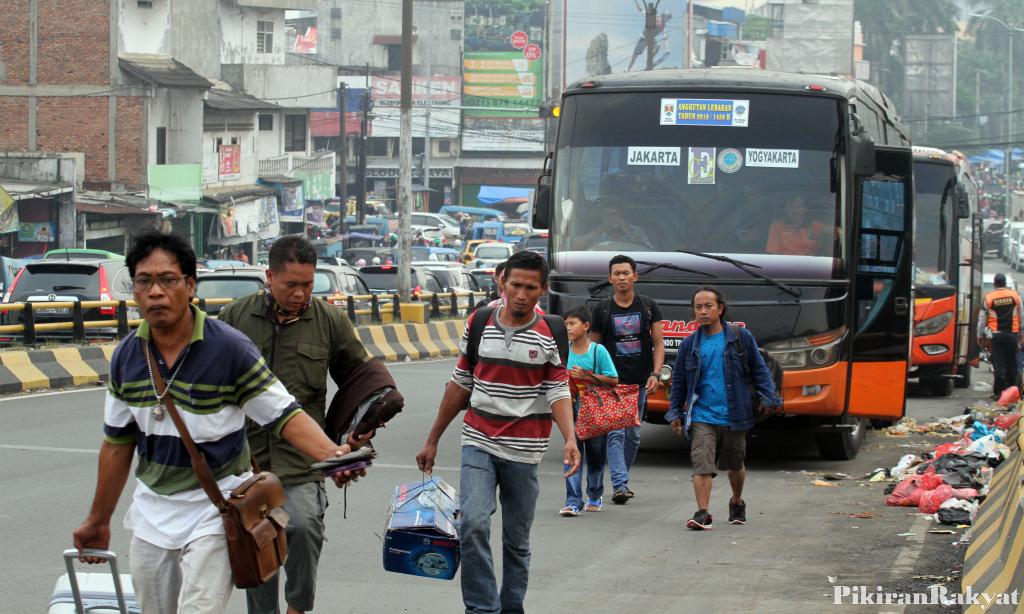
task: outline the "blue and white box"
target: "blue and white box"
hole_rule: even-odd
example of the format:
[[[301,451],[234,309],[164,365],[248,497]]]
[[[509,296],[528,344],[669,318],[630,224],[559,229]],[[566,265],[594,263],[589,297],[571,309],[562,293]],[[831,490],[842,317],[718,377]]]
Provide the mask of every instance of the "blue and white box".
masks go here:
[[[460,547],[458,533],[459,499],[457,491],[442,479],[431,476],[430,479],[403,484],[396,487],[387,518],[384,541],[383,558],[385,570],[430,578],[450,580],[454,577],[460,563]]]

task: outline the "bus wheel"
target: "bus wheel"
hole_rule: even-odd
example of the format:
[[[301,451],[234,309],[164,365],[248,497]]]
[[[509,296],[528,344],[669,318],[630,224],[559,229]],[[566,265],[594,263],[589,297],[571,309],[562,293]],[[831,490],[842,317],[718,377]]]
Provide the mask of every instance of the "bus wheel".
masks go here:
[[[952,394],[954,386],[954,382],[952,378],[946,377],[937,377],[939,378],[929,379],[921,383],[927,386],[932,396],[937,397],[947,397]]]
[[[965,389],[970,387],[973,368],[970,365],[966,364],[961,366],[959,376],[954,381],[954,387],[960,389]]]
[[[847,416],[838,424],[851,426],[829,431],[820,432],[816,434],[816,441],[819,453],[825,460],[850,460],[856,457],[865,438],[866,428],[866,420],[862,418],[856,418]]]

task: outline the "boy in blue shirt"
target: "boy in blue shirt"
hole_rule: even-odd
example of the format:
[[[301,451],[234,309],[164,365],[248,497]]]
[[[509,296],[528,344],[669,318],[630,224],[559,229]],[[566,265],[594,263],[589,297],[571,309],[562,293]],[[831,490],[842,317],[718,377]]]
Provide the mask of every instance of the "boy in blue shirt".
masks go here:
[[[593,384],[613,386],[618,383],[617,371],[610,355],[603,345],[591,342],[588,334],[591,323],[591,314],[586,307],[580,306],[567,311],[563,317],[571,345],[567,365],[570,372],[573,401],[574,421],[578,418],[579,406],[579,394],[583,389],[583,384]],[[566,478],[566,505],[558,512],[562,516],[571,517],[579,515],[581,508],[589,512],[602,511],[603,475],[607,457],[606,443],[607,435],[603,435],[585,440],[577,440],[577,446],[586,462],[587,484],[587,501],[584,507],[582,497],[582,470]]]

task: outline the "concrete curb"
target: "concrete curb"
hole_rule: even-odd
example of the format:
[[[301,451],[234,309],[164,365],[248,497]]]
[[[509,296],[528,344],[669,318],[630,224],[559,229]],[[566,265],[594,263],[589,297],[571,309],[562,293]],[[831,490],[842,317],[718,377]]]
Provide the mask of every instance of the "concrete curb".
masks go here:
[[[1015,452],[1001,464],[992,477],[989,493],[981,506],[971,530],[973,537],[965,556],[961,589],[963,593],[985,594],[995,600],[998,595],[1024,590],[1024,453],[1020,450],[1024,442],[1024,434],[1015,425],[1008,434],[1007,443]],[[964,608],[968,614],[1024,612],[1024,605],[997,604],[994,600],[990,605],[982,599],[982,604]]]
[[[16,350],[0,352],[0,395],[40,390],[59,389],[106,382],[109,375],[109,366],[116,344],[87,346],[70,346],[36,350]],[[464,325],[464,320],[445,320],[424,324],[410,323],[358,326],[356,330],[360,340],[371,355],[386,361],[407,361],[457,356]]]

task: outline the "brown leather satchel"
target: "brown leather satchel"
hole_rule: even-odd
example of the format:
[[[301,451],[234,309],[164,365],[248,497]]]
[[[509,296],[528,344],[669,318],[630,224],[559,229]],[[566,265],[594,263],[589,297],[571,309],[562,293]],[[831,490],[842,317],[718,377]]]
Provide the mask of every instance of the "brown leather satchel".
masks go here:
[[[287,500],[282,484],[272,472],[260,472],[253,459],[254,475],[236,488],[225,499],[207,462],[197,448],[170,395],[166,394],[161,400],[177,429],[190,456],[192,466],[204,491],[218,511],[223,521],[234,585],[238,588],[258,587],[274,577],[287,558],[287,543],[285,530],[289,516],[283,507]],[[164,381],[147,347],[146,354],[156,388],[166,392]]]

